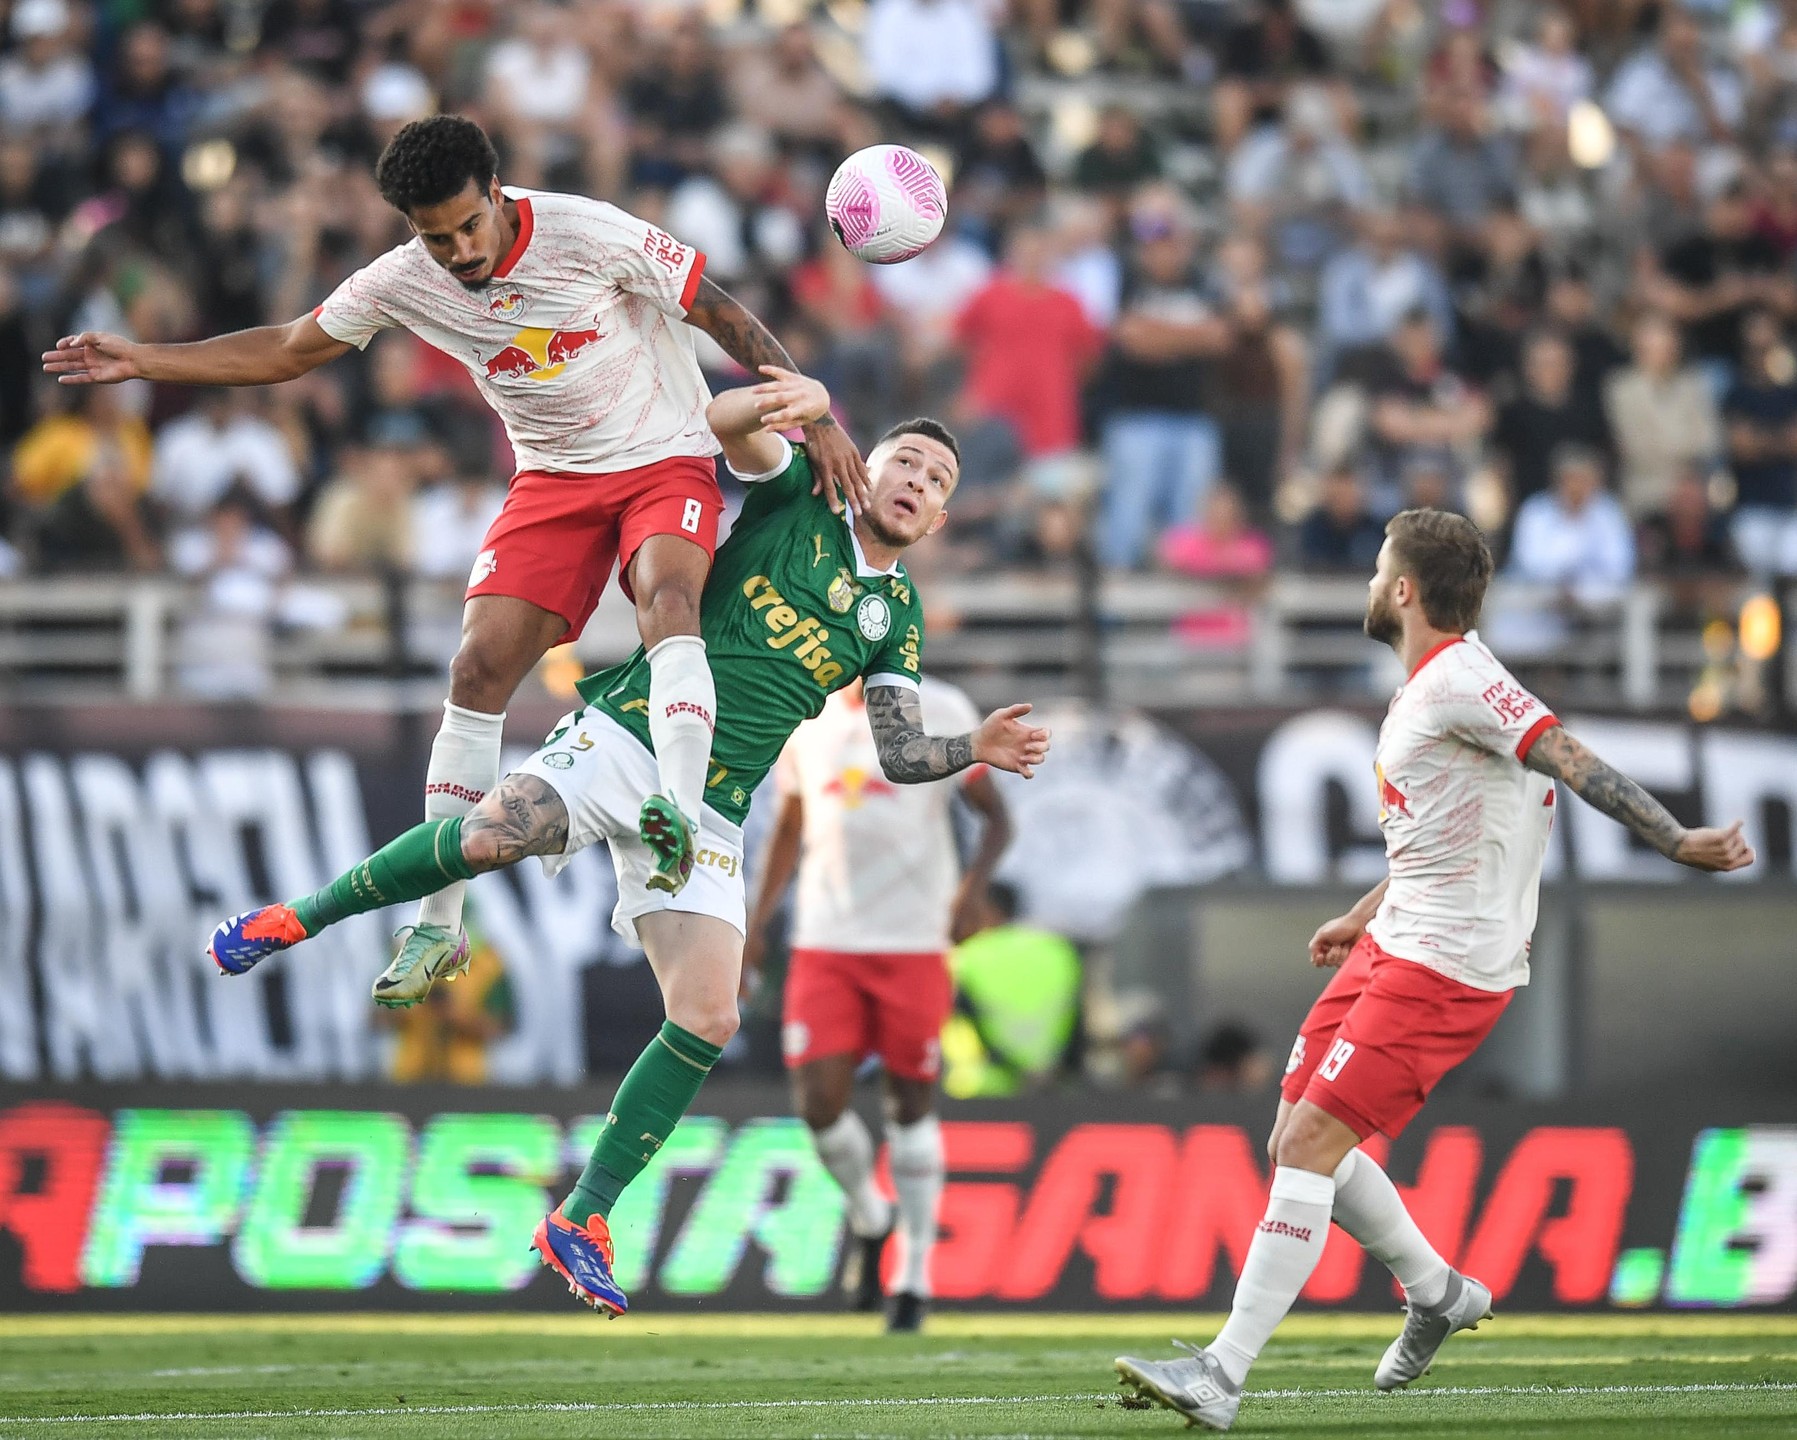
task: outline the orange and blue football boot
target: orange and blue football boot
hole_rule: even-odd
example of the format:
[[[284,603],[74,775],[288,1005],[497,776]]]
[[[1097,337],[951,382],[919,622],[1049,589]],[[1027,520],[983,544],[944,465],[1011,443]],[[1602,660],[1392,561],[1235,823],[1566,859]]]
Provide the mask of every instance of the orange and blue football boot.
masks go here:
[[[289,948],[309,937],[295,912],[286,904],[275,904],[231,917],[217,925],[207,952],[224,974],[239,975],[246,973],[267,956]]]
[[[583,1227],[565,1217],[559,1204],[538,1226],[531,1244],[546,1265],[568,1282],[570,1292],[595,1309],[607,1311],[609,1319],[625,1313],[629,1301],[613,1277],[613,1246],[606,1219],[594,1213]]]

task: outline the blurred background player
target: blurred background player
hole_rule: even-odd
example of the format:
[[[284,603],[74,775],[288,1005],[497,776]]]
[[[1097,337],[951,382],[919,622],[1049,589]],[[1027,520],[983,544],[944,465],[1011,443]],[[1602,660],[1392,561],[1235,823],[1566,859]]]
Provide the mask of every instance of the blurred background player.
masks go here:
[[[676,891],[690,872],[716,714],[716,693],[699,630],[700,599],[722,510],[705,410],[710,395],[682,321],[703,330],[751,374],[770,363],[792,368],[786,352],[751,314],[704,276],[704,254],[613,205],[577,196],[500,187],[492,141],[469,119],[440,115],[405,125],[382,152],[375,173],[383,198],[404,215],[415,237],[352,274],[309,316],[187,344],[145,344],[95,331],[64,337],[42,362],[64,384],[116,383],[135,378],[191,385],[267,385],[296,378],[401,325],[463,364],[505,425],[518,470],[469,576],[461,645],[450,667],[449,695],[426,773],[426,819],[465,815],[497,783],[505,707],[549,646],[580,635],[616,563],[649,656],[659,792],[643,800],[642,834],[660,858],[649,885]],[[428,993],[433,979],[465,970],[470,950],[461,922],[465,886],[456,882],[426,900],[373,994],[380,1004],[411,1005]],[[818,481],[861,503],[867,473],[851,442],[825,413],[804,427]]]
[[[745,945],[745,985],[757,982],[769,927],[796,869],[797,878],[784,997],[783,1049],[798,1112],[807,1124],[822,1164],[845,1192],[853,1238],[843,1279],[859,1311],[880,1307],[880,1256],[894,1225],[894,1207],[874,1184],[875,1146],[866,1124],[850,1105],[857,1068],[875,1054],[885,1070],[888,1153],[903,1249],[894,1273],[889,1329],[918,1330],[931,1289],[929,1271],[945,1162],[934,1099],[942,1065],[940,1037],[954,1000],[946,949],[984,924],[988,884],[1012,834],[1008,811],[987,768],[977,765],[939,783],[901,787],[884,778],[860,683],[833,694],[820,715],[795,731],[775,772],[779,806]],[[978,726],[978,711],[958,688],[926,676],[920,689],[925,729],[932,734],[960,734]],[[959,796],[978,817],[978,837],[965,870],[958,865],[954,806]]]
[[[1236,1417],[1248,1371],[1320,1261],[1332,1219],[1390,1269],[1406,1293],[1406,1322],[1374,1372],[1380,1390],[1404,1387],[1428,1370],[1445,1339],[1490,1317],[1492,1295],[1486,1285],[1453,1269],[1426,1239],[1383,1169],[1357,1146],[1375,1133],[1397,1138],[1441,1079],[1476,1050],[1529,976],[1529,952],[1558,781],[1663,855],[1695,870],[1732,871],[1754,863],[1739,820],[1727,829],[1684,827],[1641,787],[1596,757],[1499,663],[1474,633],[1494,563],[1473,522],[1445,512],[1409,510],[1391,520],[1369,591],[1364,629],[1397,652],[1407,674],[1381,725],[1375,766],[1389,874],[1348,913],[1321,926],[1309,945],[1313,965],[1338,969],[1304,1021],[1288,1062],[1268,1152],[1275,1166],[1268,1205],[1241,1270],[1230,1317],[1213,1343],[1171,1363],[1120,1357],[1115,1366],[1127,1382],[1195,1423],[1226,1431]]]

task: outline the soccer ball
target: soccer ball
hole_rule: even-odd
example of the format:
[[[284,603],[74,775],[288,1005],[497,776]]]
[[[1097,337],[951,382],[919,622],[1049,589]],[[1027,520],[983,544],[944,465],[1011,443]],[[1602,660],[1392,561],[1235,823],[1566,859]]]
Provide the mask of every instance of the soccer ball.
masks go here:
[[[856,152],[843,161],[831,179],[824,205],[831,228],[845,248],[862,260],[879,264],[897,263],[917,255],[938,237],[944,226],[947,210],[945,186],[938,172],[918,153],[900,145],[876,145]]]

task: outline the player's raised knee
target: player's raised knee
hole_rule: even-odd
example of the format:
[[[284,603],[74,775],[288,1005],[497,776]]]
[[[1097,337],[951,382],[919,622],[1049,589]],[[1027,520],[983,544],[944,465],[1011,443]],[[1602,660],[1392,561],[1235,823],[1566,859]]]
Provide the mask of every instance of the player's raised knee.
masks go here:
[[[461,853],[466,864],[477,873],[498,869],[511,862],[502,856],[502,839],[498,831],[492,827],[471,825],[464,822],[461,838]]]
[[[700,607],[698,591],[673,583],[662,583],[646,594],[639,594],[637,606],[639,632],[646,645],[651,646],[666,638],[677,635],[698,635],[700,628]]]
[[[511,667],[490,653],[489,648],[465,640],[451,661],[449,669],[451,703],[463,708],[489,714],[499,714],[505,710],[518,677],[510,673]]]

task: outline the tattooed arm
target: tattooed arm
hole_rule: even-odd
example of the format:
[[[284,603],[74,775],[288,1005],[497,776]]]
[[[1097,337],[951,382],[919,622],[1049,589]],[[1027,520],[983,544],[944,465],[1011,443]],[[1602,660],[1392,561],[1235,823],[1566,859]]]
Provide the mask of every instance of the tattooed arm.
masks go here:
[[[1686,829],[1642,787],[1607,764],[1558,724],[1543,732],[1530,749],[1524,763],[1533,770],[1561,780],[1587,803],[1621,824],[1665,856],[1690,867],[1708,871],[1729,871],[1751,864],[1755,855],[1743,837],[1740,820],[1725,830],[1705,827]]]
[[[706,333],[734,360],[752,375],[762,375],[769,366],[796,374],[797,367],[785,349],[756,317],[708,277],[703,276],[685,321]],[[851,508],[859,512],[868,502],[870,488],[865,462],[851,439],[827,412],[803,427],[809,458],[817,478],[814,493],[826,494],[833,508],[840,512],[844,496]]]
[[[1048,752],[1049,730],[1025,724],[1021,718],[1031,710],[1029,705],[1014,705],[994,712],[974,732],[952,737],[933,737],[924,732],[920,692],[908,686],[884,685],[867,687],[864,698],[883,773],[896,784],[924,783],[958,773],[977,761],[1029,777]]]
[[[507,775],[464,819],[461,833],[463,858],[478,872],[504,868],[530,856],[563,853],[568,841],[569,817],[560,795],[541,778],[526,773]]]

